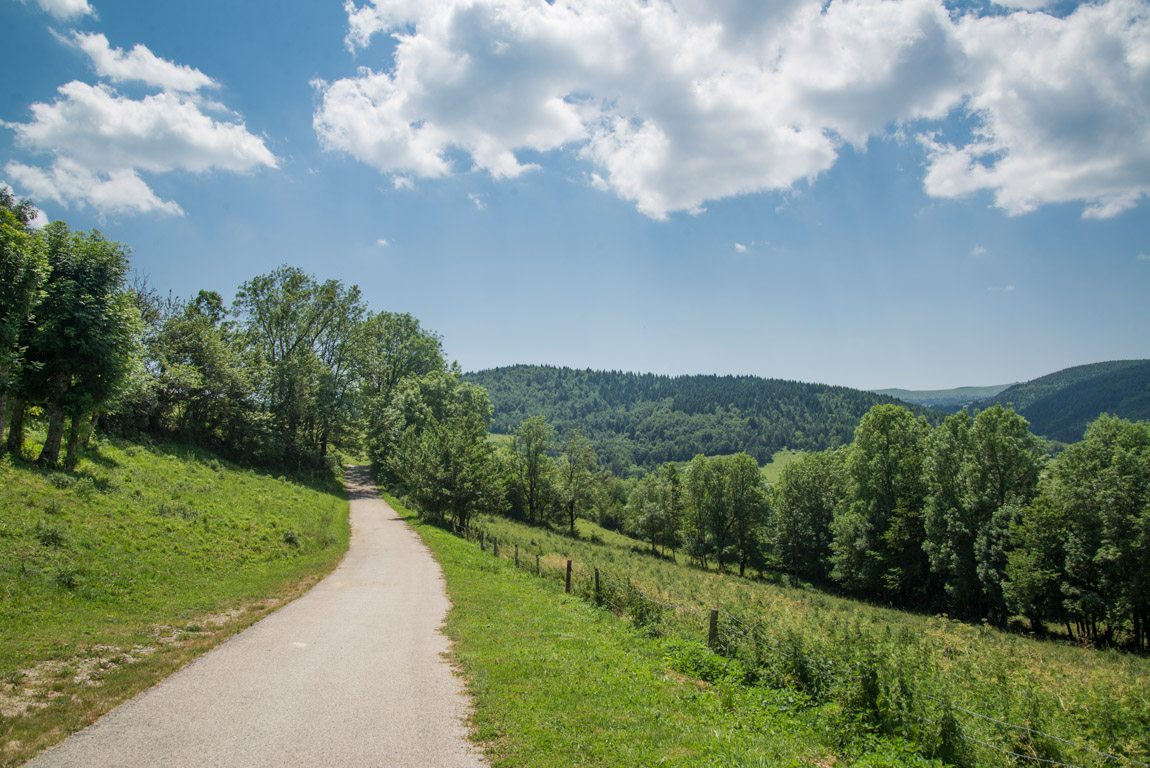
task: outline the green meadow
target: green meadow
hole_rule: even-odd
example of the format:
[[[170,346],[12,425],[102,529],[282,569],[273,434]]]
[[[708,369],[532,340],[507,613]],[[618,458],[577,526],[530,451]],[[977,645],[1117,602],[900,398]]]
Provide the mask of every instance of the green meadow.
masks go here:
[[[596,648],[591,658],[618,658],[626,670],[637,664],[663,686],[668,675],[691,684],[725,715],[736,732],[778,731],[781,742],[759,747],[776,756],[762,765],[911,764],[909,755],[965,766],[1049,765],[1051,761],[1075,766],[1146,765],[1150,760],[1150,659],[1033,638],[937,616],[924,616],[840,598],[796,581],[745,578],[701,570],[679,557],[652,555],[646,545],[580,520],[578,538],[485,515],[476,521],[473,533],[483,530],[484,549],[426,525],[421,529],[447,570],[448,586],[456,606],[449,627],[478,696],[476,717],[483,736],[488,718],[509,724],[494,729],[496,745],[515,742],[508,755],[536,747],[519,744],[513,701],[504,702],[498,654],[552,654],[550,643],[570,634],[572,645]],[[577,764],[654,764],[679,748],[654,746],[646,725],[635,723],[612,729],[611,739],[635,739],[636,763],[604,757]],[[601,697],[609,687],[600,676],[617,674],[568,662],[563,685],[590,685]],[[684,749],[705,764],[757,765],[753,748],[718,758],[699,744]],[[579,617],[579,629],[544,630],[547,620],[530,617],[536,611]],[[717,655],[706,649],[711,608],[719,609]],[[556,669],[521,669],[523,675],[540,675],[537,704]],[[567,559],[573,560],[573,598],[561,597]],[[470,653],[471,643],[499,643],[500,651]],[[587,721],[577,726],[581,741],[600,728]],[[632,697],[636,682],[629,678],[619,696]],[[633,698],[637,711],[622,722],[639,717],[646,705]],[[493,539],[498,541],[499,565],[492,559]],[[594,569],[600,572],[600,592],[594,592]],[[665,713],[681,725],[686,713]],[[774,714],[764,726],[761,705]],[[535,764],[514,758],[505,765]]]
[[[785,689],[745,685],[735,666],[700,645],[654,634],[585,599],[562,594],[557,581],[536,579],[531,568],[515,568],[512,550],[501,547],[499,557],[441,529],[419,522],[394,499],[389,501],[412,521],[443,566],[453,606],[445,628],[474,703],[471,727],[494,768],[559,766],[828,766],[845,764],[887,768],[941,766],[939,761],[922,758],[906,740],[875,734],[843,741],[834,708]]]
[[[805,451],[784,449],[773,453],[771,461],[762,466],[761,470],[765,483],[772,484],[777,482],[783,470],[786,466],[806,453]]]

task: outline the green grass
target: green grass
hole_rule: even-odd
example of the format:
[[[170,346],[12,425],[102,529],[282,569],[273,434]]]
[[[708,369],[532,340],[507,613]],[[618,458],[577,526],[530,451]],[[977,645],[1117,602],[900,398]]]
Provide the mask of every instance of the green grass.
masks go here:
[[[438,528],[412,521],[442,564],[453,606],[445,626],[474,702],[472,729],[494,766],[780,766],[920,766],[941,764],[920,759],[899,739],[865,737],[844,742],[841,709],[832,704],[817,704],[796,691],[744,685],[738,672],[697,642],[657,637],[584,600],[560,594],[557,580],[542,580],[503,557],[496,561],[489,553]],[[410,520],[411,514],[389,499]]]
[[[74,473],[46,472],[24,462],[0,462],[0,765],[14,765],[84,725],[300,592],[337,564],[348,544],[347,500],[338,482],[315,486],[242,469],[205,453],[175,446],[148,448],[113,440],[101,442],[81,460]]]
[[[785,449],[773,453],[772,457],[772,461],[764,465],[761,470],[764,479],[769,485],[777,482],[782,471],[785,466],[804,455],[804,451]]]
[[[685,607],[685,611],[658,611],[650,622],[661,636],[699,641],[706,636],[706,610],[718,606],[724,613],[721,636],[728,653],[770,685],[832,704],[859,697],[860,676],[872,675],[877,710],[867,727],[929,745],[937,739],[944,702],[1075,742],[1090,749],[1123,755],[1144,764],[1150,762],[1150,659],[1032,638],[935,616],[923,616],[839,598],[798,583],[744,579],[700,569],[643,553],[645,546],[617,534],[605,535],[582,523],[581,539],[574,539],[551,530],[531,528],[501,518],[481,517],[475,524],[500,541],[500,556],[511,557],[518,544],[523,564],[533,570],[537,553],[546,576],[558,584],[566,558],[574,560],[576,589],[589,595],[591,571],[596,567],[616,585],[631,584],[659,601]],[[998,748],[1073,765],[1134,765],[1129,759],[1106,762],[1097,754],[957,711],[969,765],[1004,766],[1015,764],[1001,752],[975,744],[975,738]],[[749,631],[731,616],[755,628],[761,643],[751,644],[738,635]],[[627,602],[626,589],[616,588],[617,599]]]

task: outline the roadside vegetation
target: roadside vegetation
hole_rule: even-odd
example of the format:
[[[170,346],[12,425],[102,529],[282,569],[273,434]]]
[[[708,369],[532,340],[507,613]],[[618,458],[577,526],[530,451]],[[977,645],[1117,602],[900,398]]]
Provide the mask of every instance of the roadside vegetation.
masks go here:
[[[558,580],[537,580],[528,569],[514,567],[510,549],[501,547],[502,559],[435,526],[417,524],[417,529],[443,565],[453,605],[446,628],[474,701],[473,736],[485,750],[493,766],[757,766],[786,767],[845,765],[889,768],[941,766],[941,761],[925,759],[904,739],[841,730],[842,712],[832,704],[818,703],[794,690],[746,684],[735,663],[714,654],[698,641],[684,641],[650,631],[588,601],[562,595]],[[519,526],[526,536],[536,531]],[[392,499],[403,514],[412,515]]]
[[[698,764],[757,765],[754,748],[769,756],[763,765],[912,765],[936,759],[951,766],[1040,765],[1052,760],[1074,766],[1141,765],[1150,757],[1150,660],[1031,638],[941,616],[923,616],[831,596],[791,578],[741,579],[650,554],[645,544],[580,520],[577,536],[490,516],[479,516],[465,540],[427,525],[419,529],[444,564],[455,609],[448,627],[477,694],[479,737],[495,740],[496,753],[512,750],[506,765],[520,765],[519,752],[544,754],[569,738],[571,750],[602,735],[615,751],[579,764],[616,764],[614,754],[640,755],[654,765],[672,749],[627,717],[612,727],[605,723],[615,697],[630,701],[640,683],[628,673],[631,658],[623,651],[608,673],[597,668],[607,651],[592,638],[604,635],[624,649],[640,647],[659,660],[643,662],[650,680],[695,680],[693,699],[707,704],[660,715],[636,704],[641,713],[670,718],[684,730],[716,728],[730,751],[719,760],[706,739],[688,748]],[[541,722],[572,722],[579,736],[560,736],[539,725],[537,736],[517,734],[523,719],[538,716]],[[548,625],[563,612],[588,617],[582,628]],[[710,609],[719,609],[715,650],[706,647]],[[562,595],[568,558],[573,561],[573,602]],[[554,664],[551,642],[563,645]],[[604,610],[617,617],[603,627]],[[600,590],[595,592],[594,570],[599,569]]]

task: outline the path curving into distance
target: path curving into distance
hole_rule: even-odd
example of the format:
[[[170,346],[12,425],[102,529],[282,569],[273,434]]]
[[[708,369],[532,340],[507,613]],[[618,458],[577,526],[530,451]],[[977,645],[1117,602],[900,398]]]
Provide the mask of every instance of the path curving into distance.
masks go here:
[[[439,631],[449,606],[440,568],[415,532],[379,497],[367,467],[351,467],[347,473],[352,531],[350,549],[336,570],[305,594],[25,765],[35,768],[64,767],[288,767],[481,768],[485,763],[468,739],[464,721],[468,709],[462,684],[444,658],[449,642]]]

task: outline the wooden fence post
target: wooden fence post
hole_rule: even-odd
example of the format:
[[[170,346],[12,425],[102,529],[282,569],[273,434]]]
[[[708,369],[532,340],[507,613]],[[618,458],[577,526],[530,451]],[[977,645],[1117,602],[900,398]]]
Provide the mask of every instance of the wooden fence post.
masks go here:
[[[711,609],[709,619],[708,640],[707,642],[708,646],[712,651],[716,648],[718,637],[718,609]]]
[[[536,570],[537,576],[541,574],[540,565],[540,556],[538,553],[536,556]]]
[[[479,543],[481,551],[485,551],[485,532],[480,530],[479,535]]]
[[[515,565],[518,569],[520,563],[519,562],[519,548],[517,543],[515,546],[514,553]]]
[[[600,577],[599,568],[594,568],[594,600],[597,605],[601,603],[600,592]]]
[[[498,539],[495,537],[493,537],[493,556],[498,558]]]
[[[565,592],[569,594],[571,591],[572,562],[569,558],[566,562],[566,569]]]

